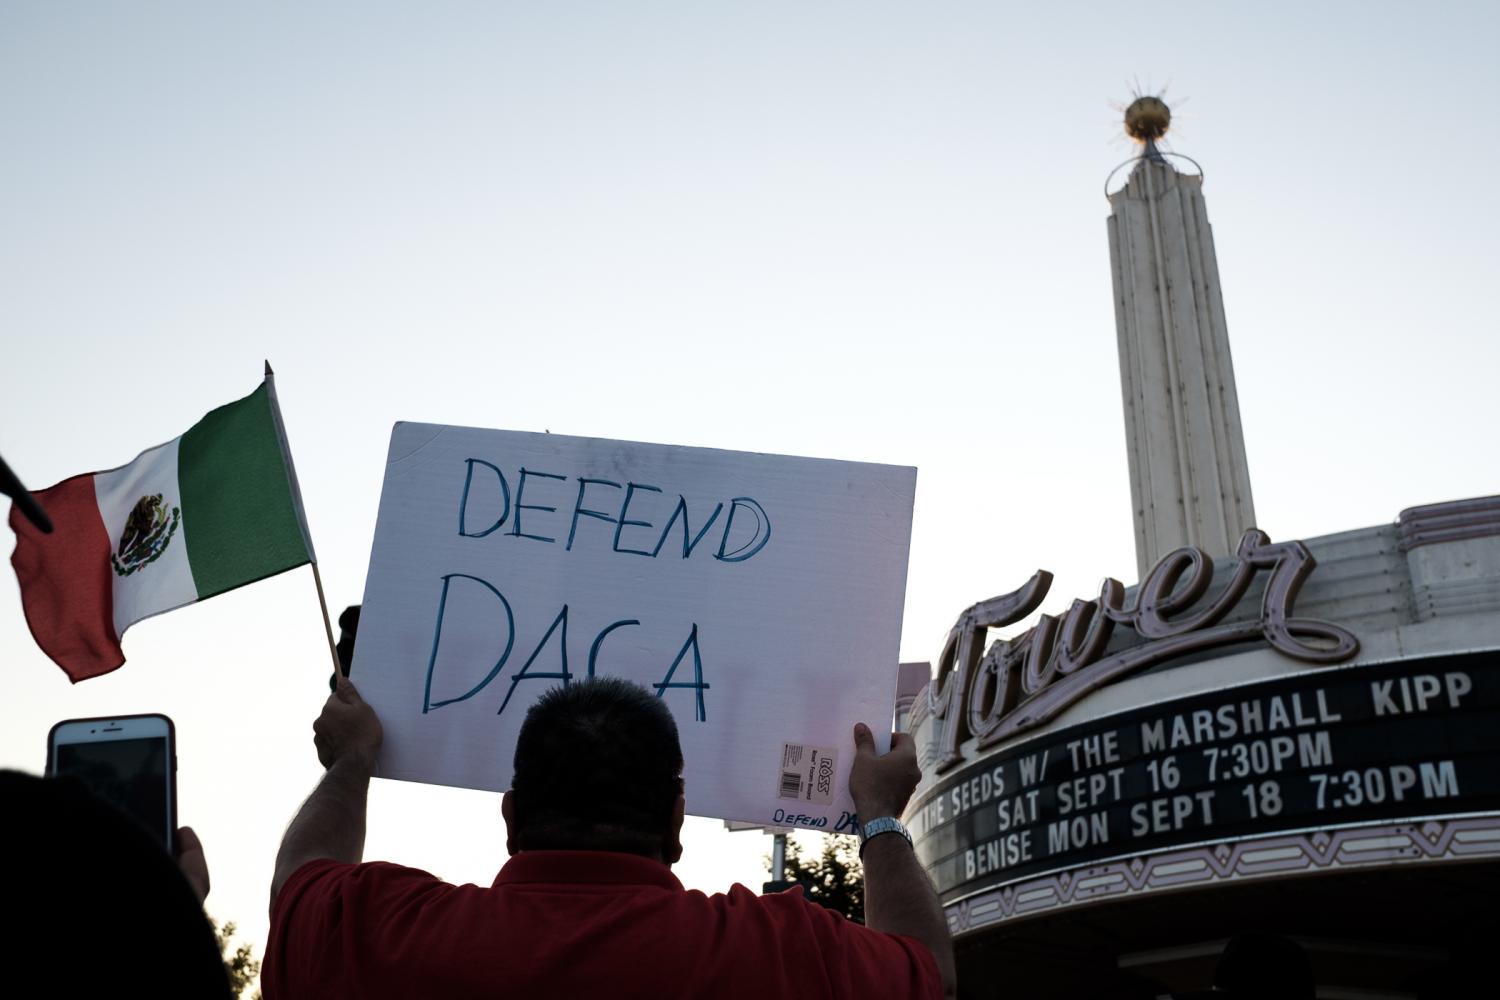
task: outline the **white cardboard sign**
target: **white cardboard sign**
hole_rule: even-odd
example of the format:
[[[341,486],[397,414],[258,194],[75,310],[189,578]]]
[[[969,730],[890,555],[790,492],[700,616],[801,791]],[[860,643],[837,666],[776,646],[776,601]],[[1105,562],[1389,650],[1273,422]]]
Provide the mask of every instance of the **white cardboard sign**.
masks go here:
[[[509,788],[515,738],[530,702],[554,685],[601,673],[635,680],[662,696],[678,723],[684,755],[687,806],[691,814],[772,825],[848,831],[853,807],[846,788],[855,721],[867,721],[885,750],[893,708],[916,470],[912,468],[504,431],[399,422],[393,430],[351,676],[383,720],[385,739],[377,773],[383,777],[492,790]]]

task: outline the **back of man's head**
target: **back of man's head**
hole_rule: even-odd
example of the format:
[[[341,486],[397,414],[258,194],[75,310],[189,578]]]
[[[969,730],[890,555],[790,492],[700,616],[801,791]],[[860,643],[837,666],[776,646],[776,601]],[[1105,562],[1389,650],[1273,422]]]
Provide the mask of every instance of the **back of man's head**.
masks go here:
[[[683,762],[675,721],[663,702],[640,685],[617,678],[598,677],[552,689],[534,703],[523,722],[516,746],[512,787],[512,841],[516,850],[608,850],[654,856],[666,853],[663,844],[675,839],[674,813],[682,788],[681,774]]]

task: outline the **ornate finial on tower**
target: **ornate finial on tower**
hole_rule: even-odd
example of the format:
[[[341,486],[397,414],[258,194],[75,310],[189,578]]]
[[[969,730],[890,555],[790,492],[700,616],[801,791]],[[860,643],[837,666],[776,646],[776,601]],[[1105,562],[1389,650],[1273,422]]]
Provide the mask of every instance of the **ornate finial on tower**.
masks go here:
[[[1126,133],[1134,140],[1145,145],[1144,157],[1160,163],[1163,159],[1155,143],[1166,135],[1170,125],[1171,115],[1169,107],[1159,96],[1139,96],[1125,109],[1124,120]]]

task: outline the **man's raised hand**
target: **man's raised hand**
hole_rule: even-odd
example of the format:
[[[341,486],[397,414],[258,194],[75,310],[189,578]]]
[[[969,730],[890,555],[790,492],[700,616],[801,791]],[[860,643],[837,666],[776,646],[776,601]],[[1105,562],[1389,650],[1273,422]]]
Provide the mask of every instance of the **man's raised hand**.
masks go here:
[[[328,769],[341,759],[348,759],[372,770],[383,739],[383,729],[375,712],[359,694],[353,683],[341,674],[320,715],[313,725],[315,746],[321,763]]]

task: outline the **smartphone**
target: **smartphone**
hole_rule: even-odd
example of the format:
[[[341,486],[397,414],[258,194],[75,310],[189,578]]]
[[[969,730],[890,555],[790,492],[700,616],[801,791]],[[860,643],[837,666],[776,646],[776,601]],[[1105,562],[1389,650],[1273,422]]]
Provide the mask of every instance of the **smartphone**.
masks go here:
[[[71,776],[81,781],[95,793],[146,828],[169,853],[174,853],[174,833],[176,829],[176,762],[174,726],[170,718],[159,713],[108,718],[61,720],[49,732],[46,774],[50,777]]]

